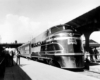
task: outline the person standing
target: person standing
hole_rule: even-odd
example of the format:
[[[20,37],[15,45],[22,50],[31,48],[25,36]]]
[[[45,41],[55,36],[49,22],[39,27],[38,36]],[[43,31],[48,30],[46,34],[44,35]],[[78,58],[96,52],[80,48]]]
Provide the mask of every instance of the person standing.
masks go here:
[[[97,61],[97,57],[99,52],[98,52],[96,48],[94,50],[95,61]]]
[[[17,48],[17,59],[16,64],[20,65],[20,52]]]
[[[91,47],[89,49],[90,57],[90,61],[93,62],[94,62],[94,61],[93,57],[94,53]]]
[[[14,53],[15,52],[11,51],[11,65],[13,66],[14,65],[13,62]]]

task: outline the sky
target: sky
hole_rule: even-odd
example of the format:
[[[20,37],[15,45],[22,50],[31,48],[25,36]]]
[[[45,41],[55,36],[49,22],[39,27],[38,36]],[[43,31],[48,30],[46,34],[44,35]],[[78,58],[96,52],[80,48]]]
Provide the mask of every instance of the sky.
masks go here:
[[[49,28],[56,25],[63,24],[85,13],[97,7],[98,6],[100,6],[100,0],[0,0],[0,41],[3,43],[10,43],[15,41],[16,39],[19,42],[27,42],[29,41]],[[92,39],[97,40],[95,41],[100,42],[100,39],[98,39],[97,34],[99,37],[100,33],[100,32],[95,32],[89,37]],[[83,37],[82,39],[84,39]]]

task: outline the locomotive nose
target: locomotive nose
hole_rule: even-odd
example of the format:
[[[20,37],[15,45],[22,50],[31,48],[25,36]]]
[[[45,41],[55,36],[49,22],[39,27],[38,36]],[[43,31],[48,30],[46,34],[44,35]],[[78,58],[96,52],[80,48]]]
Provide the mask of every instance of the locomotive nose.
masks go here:
[[[83,59],[81,59],[85,56],[79,55],[64,55],[60,57],[61,61],[60,62],[61,68],[72,69],[78,69],[76,68],[80,69],[83,69],[84,67]]]

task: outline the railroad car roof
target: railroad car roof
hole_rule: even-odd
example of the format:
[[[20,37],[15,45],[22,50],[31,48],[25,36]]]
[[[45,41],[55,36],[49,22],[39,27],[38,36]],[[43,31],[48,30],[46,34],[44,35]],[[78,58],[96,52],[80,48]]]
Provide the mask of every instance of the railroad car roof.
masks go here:
[[[30,41],[18,47],[19,48],[24,47],[30,44]]]

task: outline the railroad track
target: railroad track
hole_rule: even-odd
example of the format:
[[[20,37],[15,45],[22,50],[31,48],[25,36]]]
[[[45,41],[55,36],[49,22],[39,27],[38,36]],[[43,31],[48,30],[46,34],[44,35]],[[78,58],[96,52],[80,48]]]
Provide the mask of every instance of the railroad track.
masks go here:
[[[95,72],[87,70],[82,71],[84,72],[76,72],[78,73],[89,76],[94,77],[100,79],[100,73]]]

